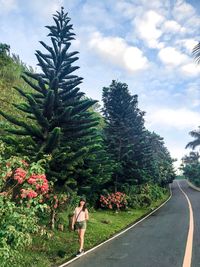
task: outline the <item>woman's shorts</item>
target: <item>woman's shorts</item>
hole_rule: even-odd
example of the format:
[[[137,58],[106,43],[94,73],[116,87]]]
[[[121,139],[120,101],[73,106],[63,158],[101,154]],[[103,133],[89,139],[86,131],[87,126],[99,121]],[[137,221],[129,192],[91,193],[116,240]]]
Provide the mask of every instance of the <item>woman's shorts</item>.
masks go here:
[[[81,222],[76,222],[76,224],[75,228],[78,229],[86,229],[86,221],[79,221]]]

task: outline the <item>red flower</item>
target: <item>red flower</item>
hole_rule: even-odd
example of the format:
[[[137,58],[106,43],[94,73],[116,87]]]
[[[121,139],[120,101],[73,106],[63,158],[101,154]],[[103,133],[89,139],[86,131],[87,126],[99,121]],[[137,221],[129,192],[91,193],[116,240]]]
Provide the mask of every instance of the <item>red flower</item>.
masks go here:
[[[33,191],[35,190],[29,189],[21,189],[21,197],[22,199],[27,198],[31,199],[37,197],[38,196],[37,192]]]
[[[101,206],[110,209],[117,209],[117,210],[121,208],[126,208],[127,203],[126,199],[126,195],[125,194],[120,192],[115,192],[117,193],[112,193],[107,195],[106,197],[101,195],[100,198],[100,200]]]
[[[48,180],[46,178],[45,174],[35,175],[37,174],[32,174],[28,180],[27,182],[30,184],[35,185],[35,189],[39,192],[37,193],[41,193],[43,194],[48,192],[49,190]]]
[[[14,180],[17,180],[19,184],[22,184],[24,181],[26,177],[27,172],[21,168],[17,168],[15,171],[14,176]]]

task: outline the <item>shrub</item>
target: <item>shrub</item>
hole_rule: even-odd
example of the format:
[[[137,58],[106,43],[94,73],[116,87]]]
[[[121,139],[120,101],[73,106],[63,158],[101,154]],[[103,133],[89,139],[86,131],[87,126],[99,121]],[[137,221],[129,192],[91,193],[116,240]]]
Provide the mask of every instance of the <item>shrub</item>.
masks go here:
[[[31,208],[21,206],[17,206],[16,203],[12,202],[10,198],[6,196],[0,195],[0,218],[1,216],[0,225],[0,256],[1,266],[3,267],[20,266],[20,262],[22,259],[21,253],[23,249],[31,244],[32,240],[31,233],[35,233],[39,231],[39,226],[38,228],[37,220],[34,209],[29,209]]]
[[[148,195],[144,194],[140,194],[138,197],[139,203],[140,203],[140,207],[147,207],[151,205],[152,201],[151,197]]]
[[[146,207],[150,206],[152,202],[162,198],[164,193],[166,192],[166,189],[159,186],[155,184],[142,184],[144,185],[136,186],[127,186],[124,188],[127,195],[128,206],[132,208],[145,207]]]
[[[128,205],[127,198],[126,194],[125,194],[121,192],[117,192],[115,193],[107,194],[106,196],[102,195],[100,197],[100,204],[102,208],[110,209],[115,210],[122,210],[127,208],[127,203]]]
[[[40,162],[29,164],[25,160],[18,157],[12,157],[6,160],[0,155],[0,233],[0,258],[2,267],[21,266],[20,259],[21,261],[21,253],[24,248],[30,245],[32,241],[31,234],[34,233],[39,232],[40,228],[38,224],[38,213],[48,206],[40,202],[44,195],[48,193],[49,189],[49,184]]]
[[[21,204],[26,203],[26,204],[40,207],[41,201],[44,195],[48,193],[49,189],[49,183],[45,175],[45,171],[42,167],[40,162],[33,163],[29,165],[25,160],[18,157],[12,157],[7,160],[3,160],[1,157],[0,164],[1,169],[0,174],[0,191],[5,193],[11,196],[12,200],[16,202]]]

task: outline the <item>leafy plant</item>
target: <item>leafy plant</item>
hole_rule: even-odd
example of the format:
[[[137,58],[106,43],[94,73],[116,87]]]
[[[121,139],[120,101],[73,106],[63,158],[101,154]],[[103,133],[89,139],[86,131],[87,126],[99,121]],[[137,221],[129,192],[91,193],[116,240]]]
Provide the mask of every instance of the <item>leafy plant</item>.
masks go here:
[[[32,208],[20,205],[20,206],[16,205],[8,196],[4,196],[0,195],[0,218],[1,216],[0,225],[0,256],[1,266],[4,267],[19,266],[22,259],[21,253],[25,247],[31,245],[32,241],[31,234],[39,232],[38,222],[37,218],[35,214],[35,210]]]
[[[115,210],[123,210],[127,208],[127,197],[124,193],[120,192],[115,192],[117,193],[112,193],[105,196],[101,195],[100,198],[100,204],[102,208],[110,209]]]

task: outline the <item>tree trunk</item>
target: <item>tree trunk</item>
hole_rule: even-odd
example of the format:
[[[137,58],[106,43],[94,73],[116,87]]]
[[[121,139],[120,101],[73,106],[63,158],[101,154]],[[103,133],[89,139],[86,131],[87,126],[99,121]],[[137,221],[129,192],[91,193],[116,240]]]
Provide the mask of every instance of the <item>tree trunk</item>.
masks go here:
[[[122,142],[120,137],[119,144],[118,158],[118,162],[122,161],[121,160],[121,152]],[[119,190],[116,189],[118,189],[117,187],[118,181],[118,172],[115,176],[115,183],[114,187],[115,193]]]
[[[55,228],[55,219],[56,213],[55,209],[52,209],[51,212],[51,229],[54,230]]]

